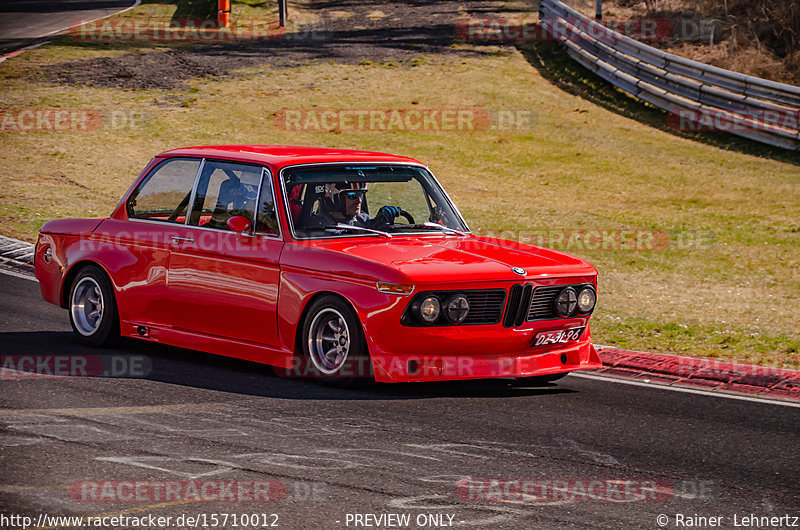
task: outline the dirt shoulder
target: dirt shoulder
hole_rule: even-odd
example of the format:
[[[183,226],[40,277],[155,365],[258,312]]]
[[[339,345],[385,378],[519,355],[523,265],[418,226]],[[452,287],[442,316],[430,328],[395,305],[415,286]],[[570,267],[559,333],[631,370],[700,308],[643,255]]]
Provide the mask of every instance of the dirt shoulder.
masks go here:
[[[44,81],[65,84],[134,89],[188,89],[187,80],[205,76],[225,76],[238,69],[267,64],[279,67],[294,67],[319,62],[332,62],[343,64],[410,62],[423,55],[478,56],[487,53],[479,49],[454,46],[457,40],[455,29],[457,21],[473,11],[491,12],[495,2],[433,2],[422,7],[410,2],[392,2],[380,3],[369,0],[357,0],[343,4],[328,2],[309,2],[299,7],[307,14],[313,14],[309,23],[291,25],[286,34],[273,33],[271,37],[260,42],[207,44],[177,43],[164,48],[143,39],[139,48],[130,45],[130,53],[109,57],[76,60],[43,66],[30,74]],[[61,44],[73,40],[76,46],[95,46],[100,49],[111,45],[89,40],[77,41],[75,35],[62,38]]]
[[[288,31],[277,30],[273,9],[250,10],[233,17],[236,24],[247,26],[255,17],[270,25],[269,37],[257,41],[209,43],[204,38],[182,41],[166,38],[119,39],[124,42],[98,42],[90,37],[70,35],[62,38],[59,43],[94,49],[125,51],[120,54],[50,64],[28,72],[28,76],[43,81],[62,84],[137,89],[189,90],[188,80],[206,76],[227,76],[237,70],[266,64],[278,67],[294,67],[319,62],[334,62],[339,64],[382,63],[408,63],[423,55],[454,56],[475,56],[487,52],[480,47],[462,46],[456,32],[457,22],[466,17],[510,17],[522,12],[535,13],[537,6],[510,2],[472,1],[443,1],[420,5],[412,2],[359,0],[345,3],[307,0],[292,3]],[[789,7],[778,13],[765,8],[758,13],[753,12],[758,6],[736,0],[723,4],[704,1],[664,0],[657,2],[635,2],[631,0],[606,0],[603,13],[610,19],[652,18],[675,23],[673,39],[648,43],[672,53],[712,65],[781,82],[800,83],[800,53],[773,18],[778,17],[790,25],[792,16],[800,16]],[[592,14],[594,2],[587,0],[568,0],[569,4],[587,14]],[[180,9],[169,15],[173,21],[185,21]],[[759,6],[773,0],[758,0]]]

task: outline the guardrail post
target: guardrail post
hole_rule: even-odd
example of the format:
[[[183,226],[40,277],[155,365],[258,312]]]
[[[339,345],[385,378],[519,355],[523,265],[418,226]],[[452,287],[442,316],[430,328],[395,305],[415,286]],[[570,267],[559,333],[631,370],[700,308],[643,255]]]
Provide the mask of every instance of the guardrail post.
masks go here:
[[[218,0],[218,16],[217,18],[219,27],[228,27],[230,18],[231,6],[230,0]]]
[[[602,20],[602,0],[596,0],[595,5],[595,19],[598,20]]]
[[[287,0],[278,0],[279,16],[279,27],[286,27],[286,23],[288,16],[288,11]]]

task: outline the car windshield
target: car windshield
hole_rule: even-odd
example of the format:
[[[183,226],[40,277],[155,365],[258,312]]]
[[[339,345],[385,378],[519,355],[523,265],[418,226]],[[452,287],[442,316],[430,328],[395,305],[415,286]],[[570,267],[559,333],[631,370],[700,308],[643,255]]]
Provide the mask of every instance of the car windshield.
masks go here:
[[[431,174],[421,167],[398,165],[376,165],[343,164],[339,165],[305,166],[285,169],[283,177],[294,237],[304,239],[313,238],[412,233],[442,233],[451,234],[468,230],[460,215]],[[343,224],[351,227],[336,227]]]

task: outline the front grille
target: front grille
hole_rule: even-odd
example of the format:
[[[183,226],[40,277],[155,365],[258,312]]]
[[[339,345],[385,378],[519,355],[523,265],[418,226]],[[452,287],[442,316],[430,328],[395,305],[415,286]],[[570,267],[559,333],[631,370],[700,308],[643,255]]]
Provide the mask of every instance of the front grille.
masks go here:
[[[531,298],[532,284],[523,285],[517,284],[510,287],[509,297],[503,322],[504,327],[510,328],[519,326],[525,321],[526,311],[529,306]]]
[[[529,321],[550,319],[558,317],[555,312],[554,307],[555,301],[560,291],[566,287],[564,284],[557,286],[538,287],[534,290],[526,320]]]
[[[500,319],[505,297],[505,291],[501,289],[490,289],[488,290],[472,290],[463,292],[469,303],[469,314],[462,324],[496,324]]]

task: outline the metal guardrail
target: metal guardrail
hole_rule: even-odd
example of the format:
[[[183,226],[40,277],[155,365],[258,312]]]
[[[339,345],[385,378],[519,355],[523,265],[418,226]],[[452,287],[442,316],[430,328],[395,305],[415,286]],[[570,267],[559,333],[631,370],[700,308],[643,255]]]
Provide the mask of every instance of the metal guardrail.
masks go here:
[[[659,50],[614,31],[583,15],[558,0],[539,0],[539,16],[541,25],[547,32],[566,47],[569,55],[578,62],[615,86],[647,102],[676,115],[680,122],[689,121],[699,127],[706,125],[709,119],[719,129],[771,145],[793,150],[800,150],[800,87],[771,81],[708,65]]]

